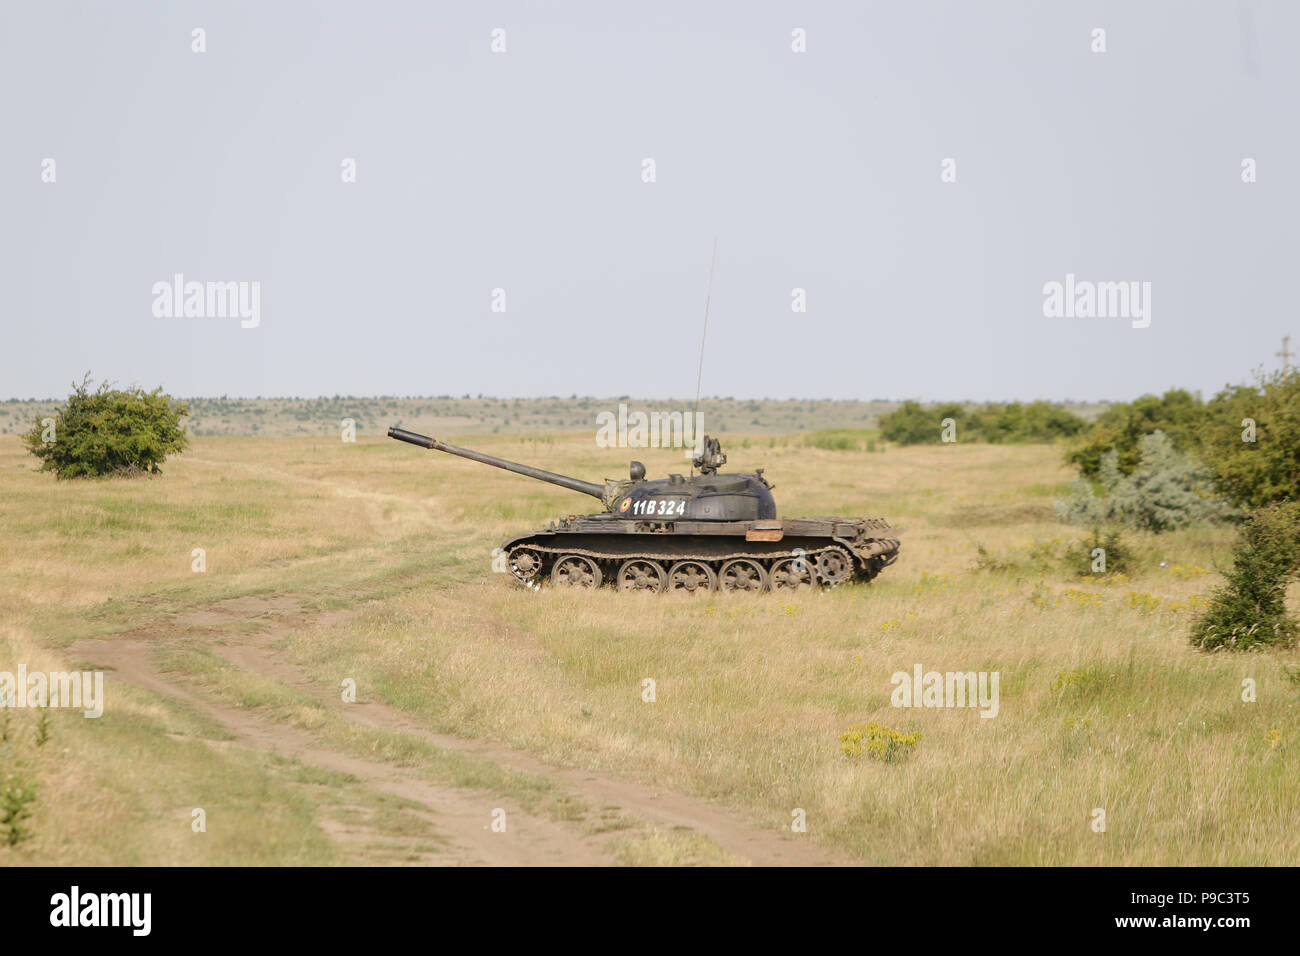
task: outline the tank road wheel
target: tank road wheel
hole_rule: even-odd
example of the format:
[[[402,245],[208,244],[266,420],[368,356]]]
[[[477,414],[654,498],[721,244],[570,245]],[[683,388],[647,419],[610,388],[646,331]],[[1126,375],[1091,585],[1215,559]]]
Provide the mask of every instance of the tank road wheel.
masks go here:
[[[721,590],[729,592],[734,591],[745,591],[755,593],[764,591],[768,585],[767,576],[762,566],[752,559],[738,558],[725,562],[720,569],[719,576]]]
[[[521,582],[530,583],[538,574],[542,566],[542,557],[540,553],[528,547],[518,547],[509,552],[508,559],[510,572]]]
[[[602,582],[601,570],[594,560],[580,555],[571,554],[560,557],[552,568],[550,579],[552,584],[559,587],[598,588]]]
[[[806,558],[783,558],[774,563],[769,572],[770,586],[772,591],[787,591],[810,590],[815,586],[812,564]]]
[[[621,564],[616,577],[617,588],[621,591],[645,591],[656,593],[664,592],[667,582],[667,574],[658,562],[648,559],[629,559]]]
[[[671,592],[695,595],[716,591],[718,587],[718,580],[716,575],[708,565],[702,562],[693,560],[682,560],[673,564],[668,573],[668,588]]]
[[[817,578],[823,585],[833,587],[846,582],[852,578],[854,571],[853,560],[849,554],[841,548],[833,547],[820,552],[816,556],[814,564]]]

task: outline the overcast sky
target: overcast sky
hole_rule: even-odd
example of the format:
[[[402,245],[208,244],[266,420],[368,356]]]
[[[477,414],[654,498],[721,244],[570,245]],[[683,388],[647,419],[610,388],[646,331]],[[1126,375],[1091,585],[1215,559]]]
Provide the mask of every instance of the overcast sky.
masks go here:
[[[409,3],[94,3],[0,2],[0,276],[4,282],[0,398],[61,396],[83,372],[187,395],[455,394],[692,397],[713,239],[719,240],[702,391],[739,397],[980,399],[1125,399],[1179,385],[1210,392],[1275,359],[1283,334],[1300,350],[1297,265],[1300,260],[1300,3],[1236,0],[1191,2]],[[1151,282],[1149,327],[1124,318],[1045,317],[1043,285],[1070,275],[1093,282]],[[154,284],[184,280],[260,283],[260,325],[246,329],[238,318],[158,317]],[[806,289],[806,312],[792,312],[792,289]],[[1243,159],[1254,159],[1257,182],[1243,183]],[[956,182],[942,182],[945,158],[955,160]]]

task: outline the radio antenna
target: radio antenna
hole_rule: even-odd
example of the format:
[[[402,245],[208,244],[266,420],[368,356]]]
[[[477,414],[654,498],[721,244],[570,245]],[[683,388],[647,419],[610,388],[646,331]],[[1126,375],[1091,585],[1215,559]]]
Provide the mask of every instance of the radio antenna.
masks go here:
[[[711,265],[706,293],[706,300],[697,378],[697,391],[695,399],[693,418],[694,430],[698,430],[699,415],[698,411],[699,407],[702,378],[702,373],[712,286],[716,266],[718,247],[718,240],[715,236]],[[694,475],[694,461],[692,460],[691,474]],[[694,437],[699,440],[700,436],[698,434]]]

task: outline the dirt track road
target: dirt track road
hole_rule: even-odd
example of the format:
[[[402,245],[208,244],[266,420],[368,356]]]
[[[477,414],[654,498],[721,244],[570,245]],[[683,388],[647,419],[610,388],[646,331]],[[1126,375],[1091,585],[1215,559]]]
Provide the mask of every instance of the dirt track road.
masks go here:
[[[115,669],[112,678],[182,700],[217,722],[233,737],[235,744],[351,775],[370,791],[403,797],[426,808],[431,822],[447,843],[440,852],[411,851],[411,861],[429,865],[543,865],[580,866],[613,864],[618,833],[592,833],[579,824],[530,813],[507,797],[439,783],[393,765],[336,750],[307,732],[247,709],[228,706],[202,693],[198,684],[182,676],[163,672],[155,662],[155,635],[140,633],[78,643],[72,650],[75,655]],[[220,641],[211,648],[237,667],[304,692],[346,720],[392,732],[413,735],[441,749],[460,752],[504,768],[543,777],[592,806],[607,808],[665,830],[689,830],[704,836],[735,857],[755,865],[835,865],[848,863],[800,837],[758,827],[713,803],[603,774],[548,765],[525,753],[490,744],[432,732],[407,715],[378,702],[344,703],[336,689],[317,686],[272,646],[291,629],[327,617],[307,614],[296,597],[235,598],[177,618],[170,633],[210,633],[220,628]],[[367,834],[332,825],[326,829],[360,863]],[[506,811],[506,832],[493,832],[488,823],[497,807]],[[256,630],[229,628],[236,622],[254,623]],[[328,612],[336,618],[348,612]]]

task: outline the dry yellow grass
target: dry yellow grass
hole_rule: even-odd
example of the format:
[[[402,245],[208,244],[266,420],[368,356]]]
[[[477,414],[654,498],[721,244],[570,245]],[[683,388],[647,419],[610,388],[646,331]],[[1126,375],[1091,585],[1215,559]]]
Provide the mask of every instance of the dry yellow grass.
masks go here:
[[[807,835],[870,863],[1200,864],[1300,862],[1299,691],[1283,670],[1300,662],[1296,652],[1203,656],[1186,645],[1191,601],[1220,580],[1212,569],[1228,559],[1231,531],[1210,528],[1134,540],[1148,560],[1128,581],[1080,581],[1034,553],[1061,549],[1080,534],[1052,521],[1051,500],[1070,480],[1054,448],[963,445],[869,453],[811,450],[734,437],[725,442],[732,469],[766,467],[783,514],[883,515],[906,529],[902,559],[872,585],[801,597],[703,600],[526,591],[490,571],[491,549],[509,536],[563,514],[592,510],[596,501],[495,470],[383,440],[201,438],[157,480],[60,483],[36,472],[15,441],[0,443],[0,519],[7,531],[0,546],[0,671],[19,659],[60,667],[60,648],[81,637],[167,622],[171,614],[238,594],[290,591],[361,612],[345,621],[295,630],[281,650],[325,687],[353,676],[366,696],[390,702],[433,729],[509,743],[554,761],[605,770],[725,802],[770,827],[788,829],[795,809],[806,811]],[[329,861],[331,850],[291,774],[234,752],[225,766],[198,767],[178,733],[201,734],[195,718],[144,695],[124,691],[131,732],[59,715],[66,776],[42,770],[42,842],[33,844],[53,862],[157,862],[193,852],[156,818],[179,810],[147,783],[170,778],[230,792],[236,774],[262,788],[246,800],[254,836],[259,805],[288,819],[289,847],[227,846],[203,859],[256,862]],[[893,708],[890,676],[919,664],[927,671],[998,671],[1000,714],[983,720],[976,709]],[[598,449],[584,432],[545,439],[494,435],[459,442],[586,479],[624,474],[628,453]],[[909,760],[888,764],[845,757],[838,736],[851,725],[873,720],[923,736]],[[631,861],[713,860],[707,853],[661,845],[652,835],[624,851]],[[676,452],[639,451],[652,476],[683,468]],[[977,545],[1016,562],[1010,571],[976,571]],[[206,548],[208,572],[191,572],[192,548]],[[1256,702],[1242,702],[1243,679],[1256,681]],[[655,680],[656,702],[642,701],[644,679]],[[1106,811],[1106,832],[1091,829],[1095,809]]]

